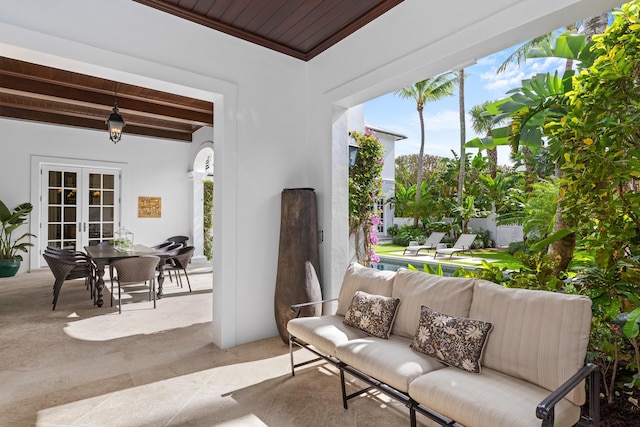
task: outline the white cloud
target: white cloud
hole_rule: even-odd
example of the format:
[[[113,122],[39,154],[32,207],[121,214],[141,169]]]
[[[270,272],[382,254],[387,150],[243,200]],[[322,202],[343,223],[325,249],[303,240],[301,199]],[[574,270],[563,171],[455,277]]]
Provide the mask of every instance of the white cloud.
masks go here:
[[[533,61],[530,66],[529,70],[531,75],[539,73],[549,73],[553,74],[556,70],[560,72],[564,71],[566,60],[561,58],[546,58],[542,60]]]
[[[500,97],[504,96],[507,91],[521,86],[522,80],[527,79],[536,74],[541,73],[554,73],[557,69],[560,73],[564,70],[565,64],[565,60],[558,58],[545,58],[543,59],[529,60],[519,67],[515,65],[510,65],[504,72],[499,74],[491,69],[481,74],[480,79],[483,83],[483,88],[488,91]]]
[[[480,75],[480,79],[483,84],[483,88],[487,91],[499,97],[504,96],[505,92],[516,87],[520,86],[521,82],[525,77],[525,72],[521,69],[515,66],[509,66],[504,72],[499,74],[492,70],[485,72]]]
[[[459,112],[451,110],[441,110],[434,113],[424,113],[425,129],[427,131],[437,132],[447,130],[459,130]]]

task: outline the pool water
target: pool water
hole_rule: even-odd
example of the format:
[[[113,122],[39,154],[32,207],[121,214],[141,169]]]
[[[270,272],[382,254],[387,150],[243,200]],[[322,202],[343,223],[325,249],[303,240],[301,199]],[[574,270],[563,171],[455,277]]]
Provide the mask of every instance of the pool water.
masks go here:
[[[435,269],[437,268],[438,262],[413,261],[409,262],[400,259],[383,257],[380,257],[380,262],[374,264],[374,268],[381,270],[397,271],[401,267],[407,268],[409,263],[419,271],[424,271],[424,264],[428,264]],[[460,266],[456,266],[445,264],[441,264],[444,277],[445,276],[452,276],[453,274]]]

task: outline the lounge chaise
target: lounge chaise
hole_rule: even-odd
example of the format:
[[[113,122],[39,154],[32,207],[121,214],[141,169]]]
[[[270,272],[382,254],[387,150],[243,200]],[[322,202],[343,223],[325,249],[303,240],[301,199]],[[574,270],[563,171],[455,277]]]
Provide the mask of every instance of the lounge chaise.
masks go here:
[[[461,234],[460,236],[451,248],[436,248],[434,255],[434,258],[436,258],[438,254],[448,254],[451,258],[453,254],[463,252],[470,252],[471,246],[476,238],[477,234]]]
[[[410,256],[411,255],[417,256],[421,250],[425,250],[436,249],[438,245],[447,233],[439,232],[433,232],[427,239],[424,244],[420,245],[411,245],[407,246],[404,250],[403,255],[407,254],[408,251]]]

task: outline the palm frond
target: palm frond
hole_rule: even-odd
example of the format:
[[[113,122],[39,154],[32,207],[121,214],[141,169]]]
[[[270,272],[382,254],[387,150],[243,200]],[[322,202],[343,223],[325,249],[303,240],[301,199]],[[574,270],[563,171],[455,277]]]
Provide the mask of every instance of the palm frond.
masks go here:
[[[540,47],[541,45],[550,43],[553,38],[553,33],[548,33],[533,39],[523,44],[510,55],[505,60],[496,71],[497,74],[503,73],[510,65],[515,64],[519,67],[523,63],[525,62],[527,54],[532,50]]]

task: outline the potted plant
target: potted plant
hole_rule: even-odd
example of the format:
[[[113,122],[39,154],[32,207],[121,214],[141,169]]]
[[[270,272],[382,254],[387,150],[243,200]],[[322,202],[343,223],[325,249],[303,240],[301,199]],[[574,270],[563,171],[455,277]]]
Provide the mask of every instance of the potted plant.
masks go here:
[[[12,233],[26,222],[29,214],[34,207],[29,203],[24,203],[15,208],[12,213],[0,199],[0,277],[10,277],[16,275],[23,257],[17,253],[20,251],[26,253],[29,246],[34,246],[29,242],[22,241],[31,236],[36,237],[30,233],[25,233],[16,239],[12,239]]]

